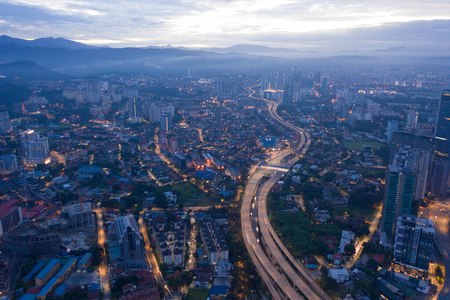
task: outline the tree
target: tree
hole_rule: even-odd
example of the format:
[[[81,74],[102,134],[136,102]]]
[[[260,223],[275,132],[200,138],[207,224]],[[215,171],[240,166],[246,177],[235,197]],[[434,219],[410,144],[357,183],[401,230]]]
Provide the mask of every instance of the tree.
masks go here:
[[[344,248],[344,254],[350,256],[354,254],[355,254],[356,250],[355,251],[355,246],[352,244],[347,244]]]

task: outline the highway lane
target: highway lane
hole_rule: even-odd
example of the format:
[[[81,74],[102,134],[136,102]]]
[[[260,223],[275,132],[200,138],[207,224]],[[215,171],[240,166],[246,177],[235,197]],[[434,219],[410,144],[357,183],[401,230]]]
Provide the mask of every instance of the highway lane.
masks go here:
[[[445,300],[450,299],[450,279],[448,275],[450,274],[450,242],[449,226],[450,216],[449,218],[450,207],[447,203],[438,202],[429,205],[427,209],[424,210],[422,217],[426,218],[433,221],[435,230],[435,243],[441,255],[444,262],[445,272],[446,276],[445,277],[444,285],[439,295],[438,300],[445,299]]]
[[[244,227],[251,226],[251,220],[258,219],[259,223],[260,233],[267,246],[267,249],[282,269],[284,273],[302,293],[308,299],[329,299],[328,295],[312,280],[303,268],[292,256],[275,233],[270,223],[267,212],[266,205],[266,201],[267,195],[270,189],[284,174],[282,171],[264,170],[263,174],[270,174],[272,177],[264,183],[256,196],[257,202],[256,208],[258,213],[256,217],[254,214],[255,208],[251,209],[251,204],[256,191],[258,178],[253,178],[262,172],[256,170],[246,187],[241,214],[243,225],[244,240],[249,251],[256,251],[259,260],[264,259],[261,255],[260,244],[255,244],[256,234],[254,228],[252,232]],[[296,147],[290,150],[299,155],[304,155],[311,143],[311,138],[308,132],[287,122],[277,115],[276,110],[279,104],[274,102],[265,100],[268,105],[268,111],[270,116],[278,123],[296,132],[300,136],[300,140],[297,145],[291,144]],[[278,165],[290,168],[296,163],[297,159],[296,156],[287,162],[282,161],[290,153],[282,153],[267,163],[270,165]],[[276,281],[283,290],[291,292],[293,288],[289,283],[287,285]],[[256,99],[253,87],[251,87],[252,93],[250,97]],[[267,272],[272,275],[270,267]],[[292,265],[297,269],[295,271]]]
[[[266,172],[264,171],[257,171],[248,182],[244,195],[244,201],[241,210],[241,217],[242,215],[241,223],[243,236],[246,246],[255,265],[259,273],[263,279],[272,295],[276,299],[282,299],[284,298],[281,292],[275,288],[275,283],[289,299],[302,299],[302,298],[289,283],[283,274],[280,273],[278,269],[267,256],[257,239],[254,233],[252,226],[250,214],[252,202],[260,181]]]
[[[279,238],[270,223],[267,211],[267,196],[272,186],[276,183],[283,177],[285,172],[279,172],[279,171],[271,175],[273,176],[263,185],[257,198],[258,200],[258,212],[259,224],[262,237],[266,243],[270,252],[286,274],[307,299],[328,299],[328,296],[306,272],[304,269],[290,253]],[[298,159],[294,158],[285,163],[280,164],[284,166],[292,166]]]

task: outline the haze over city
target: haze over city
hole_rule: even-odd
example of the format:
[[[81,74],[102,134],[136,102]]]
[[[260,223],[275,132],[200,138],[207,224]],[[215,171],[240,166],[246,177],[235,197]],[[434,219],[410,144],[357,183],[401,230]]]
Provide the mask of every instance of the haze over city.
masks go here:
[[[305,300],[450,300],[450,1],[250,0],[157,0],[153,1],[85,0],[0,0],[0,300]]]

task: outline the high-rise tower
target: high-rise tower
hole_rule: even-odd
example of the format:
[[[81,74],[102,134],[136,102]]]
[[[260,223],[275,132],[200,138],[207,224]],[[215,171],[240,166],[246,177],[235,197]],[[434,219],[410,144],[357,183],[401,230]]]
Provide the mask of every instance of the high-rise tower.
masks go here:
[[[441,95],[438,111],[436,129],[435,128],[436,146],[431,185],[431,193],[436,196],[441,198],[445,198],[449,184],[450,170],[450,89],[444,89]]]

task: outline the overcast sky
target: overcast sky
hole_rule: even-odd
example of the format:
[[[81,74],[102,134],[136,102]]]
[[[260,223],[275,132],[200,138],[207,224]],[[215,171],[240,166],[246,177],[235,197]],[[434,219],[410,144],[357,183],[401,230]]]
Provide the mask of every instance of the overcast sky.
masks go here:
[[[160,45],[170,45],[194,47],[214,47],[231,46],[237,44],[252,44],[308,50],[326,51],[330,49],[355,50],[376,49],[404,46],[409,48],[426,46],[431,47],[450,47],[450,0],[251,0],[0,0],[0,33],[14,37],[30,39],[42,37],[62,37],[93,45],[108,45],[114,47]]]

